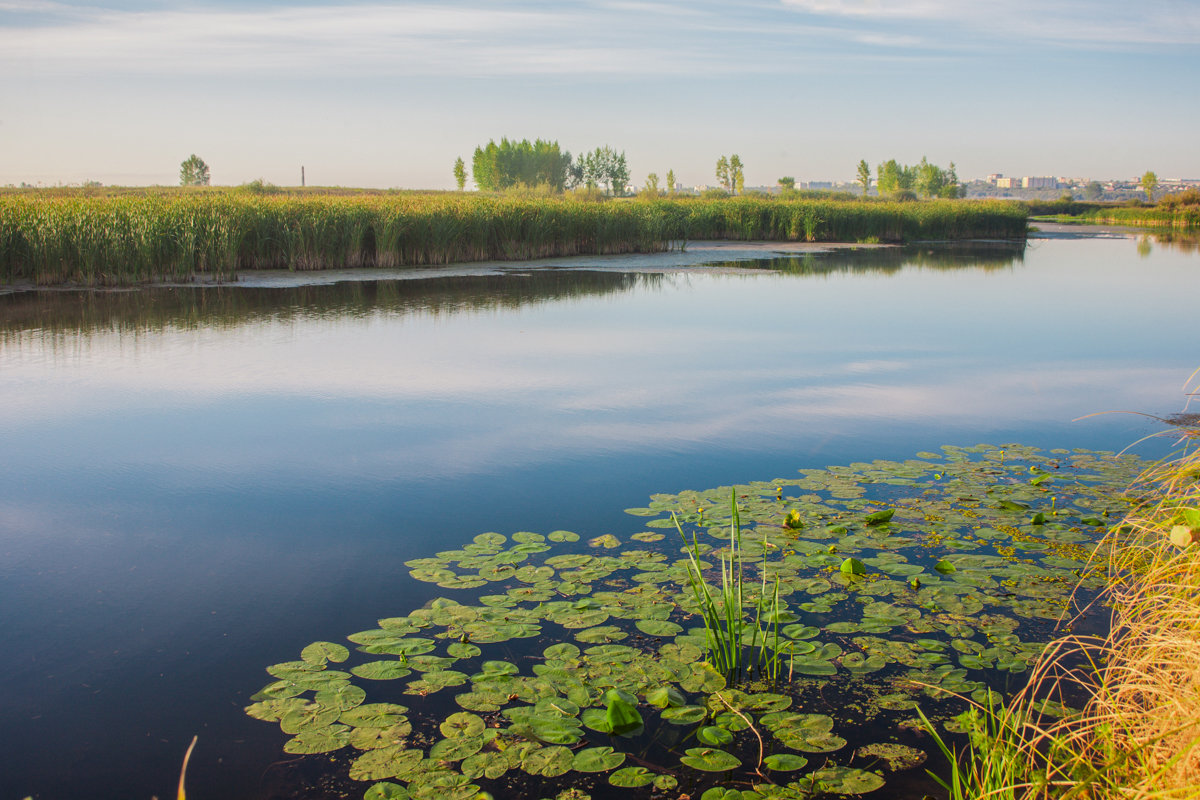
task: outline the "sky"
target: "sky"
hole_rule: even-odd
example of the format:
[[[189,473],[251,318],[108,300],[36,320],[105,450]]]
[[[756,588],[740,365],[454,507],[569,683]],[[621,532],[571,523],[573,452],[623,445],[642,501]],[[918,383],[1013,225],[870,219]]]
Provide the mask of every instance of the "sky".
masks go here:
[[[302,165],[309,185],[453,189],[453,162],[493,138],[545,138],[576,154],[607,144],[626,153],[634,185],[672,169],[684,185],[714,184],[718,157],[738,153],[745,165],[746,186],[772,185],[783,175],[802,181],[853,181],[858,160],[953,163],[964,180],[993,174],[1130,179],[1152,169],[1163,178],[1200,178],[1200,109],[1195,82],[1200,73],[1200,0],[745,0],[560,0],[400,2],[206,2],[0,0],[0,183],[176,184],[180,162],[195,152],[210,166],[213,184],[238,184],[259,178],[280,185],[299,185]]]

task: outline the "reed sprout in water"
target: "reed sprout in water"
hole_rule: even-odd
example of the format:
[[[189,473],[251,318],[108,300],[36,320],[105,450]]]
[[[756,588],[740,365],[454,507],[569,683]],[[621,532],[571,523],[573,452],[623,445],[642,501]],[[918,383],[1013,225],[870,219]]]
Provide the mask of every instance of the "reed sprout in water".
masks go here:
[[[689,561],[688,580],[705,626],[708,655],[714,668],[724,676],[731,685],[737,685],[745,672],[748,676],[754,669],[773,684],[778,681],[782,662],[779,623],[780,611],[778,578],[768,585],[766,565],[767,549],[764,545],[761,589],[754,605],[752,622],[747,619],[745,581],[740,520],[735,490],[731,490],[731,518],[728,553],[719,552],[721,583],[719,587],[712,587],[704,580],[698,543],[694,531],[689,544],[677,517],[672,513],[672,519],[684,542]]]

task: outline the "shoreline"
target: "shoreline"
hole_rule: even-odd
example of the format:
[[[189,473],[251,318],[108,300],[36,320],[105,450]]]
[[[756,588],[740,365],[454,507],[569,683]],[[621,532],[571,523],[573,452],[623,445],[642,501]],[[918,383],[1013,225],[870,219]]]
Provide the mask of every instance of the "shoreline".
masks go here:
[[[143,289],[231,287],[244,288],[287,288],[328,285],[353,281],[424,280],[443,278],[492,276],[532,271],[575,270],[663,274],[685,272],[709,274],[742,272],[749,270],[719,263],[725,261],[754,261],[781,256],[827,253],[844,250],[891,249],[905,245],[882,243],[824,242],[786,242],[716,240],[685,243],[685,248],[649,253],[569,256],[515,261],[490,260],[477,262],[461,262],[439,266],[388,267],[362,267],[308,270],[240,270],[230,279],[223,279],[210,273],[197,274],[192,280],[156,280],[124,285],[93,285],[78,283],[39,285],[29,280],[0,285],[0,295],[30,292],[70,292],[87,291],[105,293],[135,292]]]

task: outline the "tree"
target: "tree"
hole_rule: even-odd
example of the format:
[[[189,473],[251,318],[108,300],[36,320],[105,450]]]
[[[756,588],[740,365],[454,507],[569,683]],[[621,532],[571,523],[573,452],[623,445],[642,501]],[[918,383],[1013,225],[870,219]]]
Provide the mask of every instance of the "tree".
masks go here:
[[[871,173],[869,163],[864,159],[857,164],[857,180],[861,185],[864,198],[867,195],[870,187]]]
[[[1084,188],[1084,198],[1089,201],[1098,201],[1103,198],[1104,190],[1103,186],[1097,181],[1089,181]]]
[[[463,159],[459,156],[455,162],[453,171],[457,186],[460,192],[464,190],[467,176]]]
[[[579,171],[582,182],[589,188],[594,188],[603,184],[607,193],[620,195],[624,193],[629,180],[629,172],[624,151],[618,153],[607,145],[582,156],[579,161]]]
[[[1158,180],[1155,172],[1151,171],[1147,171],[1141,178],[1141,186],[1146,195],[1148,203],[1153,201],[1153,195],[1154,191],[1157,186]]]
[[[210,171],[208,165],[194,153],[180,164],[180,186],[206,186],[210,184]]]
[[[497,191],[520,185],[532,187],[542,185],[548,186],[552,191],[561,191],[565,188],[571,163],[571,154],[562,152],[557,142],[538,140],[532,143],[527,140],[518,141],[502,138],[501,142],[490,141],[486,147],[477,147],[474,154],[472,172],[476,185],[483,191]]]
[[[669,169],[666,175],[667,191],[669,195],[674,195],[676,191],[676,177],[673,169]]]
[[[901,165],[894,158],[877,166],[877,187],[880,195],[897,195],[902,192],[915,191],[926,197],[958,198],[962,193],[953,161],[948,169],[943,169],[923,158],[918,165]],[[860,162],[858,179],[862,180],[862,172],[865,162]]]
[[[785,192],[794,190],[796,181],[794,177],[788,176],[778,178],[777,183],[781,190]]]
[[[647,196],[652,198],[659,196],[660,192],[658,183],[659,179],[656,173],[649,173],[646,180],[643,191]]]
[[[736,193],[742,191],[744,183],[743,165],[737,153],[727,157],[722,155],[717,162],[716,171],[716,176],[721,186],[731,193]]]
[[[918,193],[927,198],[939,196],[945,184],[945,176],[943,171],[935,165],[930,163],[924,156],[917,167],[916,180],[916,189]]]
[[[901,181],[903,170],[894,158],[886,162],[877,165],[877,186],[880,195],[890,195],[902,188]]]

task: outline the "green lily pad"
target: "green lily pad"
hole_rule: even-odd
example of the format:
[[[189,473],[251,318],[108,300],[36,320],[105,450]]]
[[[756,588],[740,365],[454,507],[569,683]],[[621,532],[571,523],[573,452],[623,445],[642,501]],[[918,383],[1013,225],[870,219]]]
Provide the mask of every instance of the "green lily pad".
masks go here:
[[[566,746],[554,745],[528,751],[523,756],[520,763],[520,768],[529,774],[547,777],[557,777],[571,771],[573,767],[573,754]]]
[[[329,642],[319,641],[306,646],[301,652],[301,659],[309,663],[323,665],[327,662],[344,662],[349,656],[349,651],[342,645]]]
[[[318,703],[309,703],[302,707],[288,711],[280,720],[280,727],[283,732],[289,734],[298,734],[306,730],[324,728],[337,720],[342,712],[340,708],[324,706]]]
[[[363,800],[409,800],[410,796],[408,792],[404,787],[394,783],[385,781],[377,783],[371,787],[364,793]]]
[[[696,732],[696,740],[703,744],[714,747],[723,747],[731,743],[734,737],[730,732],[720,727],[714,726],[705,726],[700,728]]]
[[[883,778],[876,773],[845,767],[826,767],[811,773],[811,777],[818,789],[829,793],[847,795],[859,795],[873,791],[883,786],[885,782]]]
[[[701,706],[689,705],[667,708],[662,711],[661,718],[666,721],[679,725],[689,725],[697,723],[706,718],[707,714],[707,710]]]
[[[605,746],[587,748],[574,753],[572,768],[577,771],[584,772],[603,772],[614,769],[622,764],[626,758],[624,753],[614,752],[613,748]]]
[[[597,643],[618,641],[627,637],[626,633],[618,627],[613,625],[603,625],[580,631],[574,637],[579,641],[587,643]]]
[[[481,735],[486,728],[486,724],[482,718],[475,714],[463,711],[451,714],[440,724],[439,729],[444,737],[449,738],[457,736],[472,737]]]
[[[741,761],[736,756],[719,749],[707,747],[700,748],[689,748],[684,756],[680,759],[682,763],[695,769],[710,772],[721,772],[731,770],[741,766]]]
[[[611,785],[623,788],[635,788],[654,783],[655,776],[645,768],[640,766],[621,768],[609,776],[608,781]]]
[[[443,739],[432,746],[429,752],[429,758],[441,761],[459,761],[480,751],[484,745],[484,739],[480,736],[454,736],[456,737]]]
[[[684,706],[687,701],[683,694],[677,690],[674,686],[667,685],[657,687],[646,694],[646,699],[649,704],[658,708],[677,707]]]
[[[335,724],[324,727],[311,729],[303,731],[285,743],[284,751],[293,754],[316,754],[330,752],[343,748],[348,744],[348,726]]]
[[[357,665],[351,668],[351,673],[359,677],[372,680],[392,680],[402,678],[411,674],[412,670],[406,666],[404,662],[395,660],[375,661]]]
[[[863,562],[856,558],[850,557],[843,560],[839,568],[840,572],[847,575],[862,575],[866,573],[866,568]]]
[[[769,769],[775,771],[795,771],[803,768],[808,763],[808,759],[798,755],[785,753],[781,754],[775,754],[765,757],[763,761],[764,765]]]
[[[424,756],[422,751],[405,749],[402,744],[389,747],[370,750],[354,760],[350,767],[350,776],[352,780],[372,781],[395,777],[405,779],[421,762]]]
[[[643,620],[636,621],[636,626],[639,630],[648,635],[661,637],[674,636],[683,631],[682,626],[676,624],[668,621],[658,620]]]
[[[387,728],[404,720],[404,714],[408,710],[405,706],[391,703],[371,703],[357,706],[340,712],[339,721],[352,727]]]

